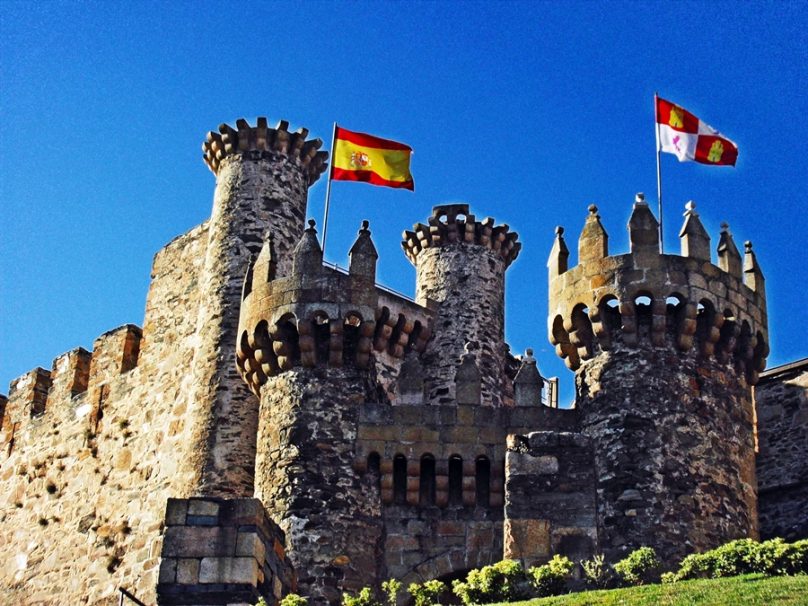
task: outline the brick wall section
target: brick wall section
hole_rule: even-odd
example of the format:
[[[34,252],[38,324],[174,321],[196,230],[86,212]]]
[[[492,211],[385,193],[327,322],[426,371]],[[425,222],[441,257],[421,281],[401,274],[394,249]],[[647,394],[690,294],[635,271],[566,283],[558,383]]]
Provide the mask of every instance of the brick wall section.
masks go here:
[[[598,551],[594,460],[591,439],[581,433],[540,431],[524,435],[512,435],[508,437],[505,471],[505,493],[504,558],[519,560],[526,567],[543,564],[554,554],[563,554],[576,562],[590,558]]]
[[[259,499],[236,499],[192,498],[193,499],[168,499],[165,518],[166,523],[157,591],[158,601],[160,605],[195,604],[256,603],[262,595],[271,604],[277,603],[282,596],[297,589],[294,574],[289,559],[285,556],[283,531],[269,518]]]
[[[760,382],[755,389],[757,412],[759,453],[757,459],[757,469],[759,489],[759,514],[761,538],[782,537],[791,540],[808,537],[808,515],[805,510],[808,499],[808,358],[800,361],[762,373]]]
[[[0,541],[5,557],[0,570],[0,602],[12,604],[47,604],[58,590],[61,603],[106,604],[117,601],[117,586],[125,587],[146,603],[154,603],[161,544],[161,530],[167,497],[188,491],[189,478],[178,472],[179,461],[187,455],[187,384],[194,345],[199,261],[203,256],[206,233],[204,224],[173,241],[155,256],[142,339],[136,355],[134,346],[140,330],[130,324],[100,336],[91,354],[79,348],[55,358],[50,374],[52,386],[44,394],[42,415],[23,414],[35,400],[32,393],[22,398],[23,391],[12,390],[0,433]]]

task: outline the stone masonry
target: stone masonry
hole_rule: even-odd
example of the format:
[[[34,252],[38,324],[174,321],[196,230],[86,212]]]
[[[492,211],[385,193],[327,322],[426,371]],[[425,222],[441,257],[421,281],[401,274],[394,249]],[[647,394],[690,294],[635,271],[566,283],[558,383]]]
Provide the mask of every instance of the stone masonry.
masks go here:
[[[685,212],[681,256],[659,254],[656,220],[641,198],[629,221],[631,253],[609,256],[607,235],[593,206],[579,240],[578,265],[571,268],[561,227],[550,256],[550,340],[576,376],[575,408],[555,409],[531,351],[515,358],[504,341],[505,275],[522,247],[515,232],[490,218],[479,221],[466,204],[437,205],[429,218],[403,233],[403,252],[417,269],[415,301],[376,285],[377,253],[367,221],[360,227],[347,271],[324,265],[314,221],[306,225],[307,188],[326,170],[327,155],[304,128],[292,133],[284,120],[271,129],[262,117],[252,126],[243,119],[207,135],[202,153],[216,180],[211,218],[165,246],[155,257],[143,328],[128,324],[99,336],[90,352],[77,348],[14,380],[0,410],[0,603],[21,604],[115,604],[121,587],[148,604],[246,604],[263,597],[271,604],[295,590],[320,605],[340,603],[341,594],[394,576],[407,582],[456,577],[507,556],[537,565],[558,552],[579,559],[604,552],[611,560],[644,543],[672,558],[740,536],[805,536],[807,427],[805,361],[764,373],[768,336],[763,276],[749,242],[742,258],[726,226],[719,237],[717,266],[711,262],[710,241],[692,205]],[[751,388],[757,384],[757,418]]]

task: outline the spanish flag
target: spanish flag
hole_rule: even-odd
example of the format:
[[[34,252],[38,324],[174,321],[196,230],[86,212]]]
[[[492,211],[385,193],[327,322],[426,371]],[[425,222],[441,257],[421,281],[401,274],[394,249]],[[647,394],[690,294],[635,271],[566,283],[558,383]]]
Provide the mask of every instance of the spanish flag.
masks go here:
[[[410,169],[411,146],[361,133],[353,132],[337,126],[335,128],[330,179],[365,182],[375,185],[414,190],[414,184]]]

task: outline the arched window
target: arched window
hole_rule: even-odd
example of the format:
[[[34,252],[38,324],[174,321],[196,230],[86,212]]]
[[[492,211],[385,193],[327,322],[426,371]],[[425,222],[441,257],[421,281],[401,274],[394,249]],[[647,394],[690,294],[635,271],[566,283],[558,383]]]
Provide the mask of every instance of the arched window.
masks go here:
[[[407,482],[407,461],[404,455],[398,454],[394,457],[393,466],[393,479],[394,503],[399,504],[406,504]]]
[[[463,489],[462,485],[463,475],[463,460],[458,454],[450,455],[448,467],[448,501],[450,506],[457,506],[462,505],[462,495]]]
[[[419,493],[419,504],[422,506],[435,505],[436,484],[435,475],[435,458],[430,454],[425,454],[421,457],[420,468]]]
[[[476,460],[475,480],[476,490],[476,505],[483,507],[488,507],[490,500],[490,460],[485,456],[479,456]]]

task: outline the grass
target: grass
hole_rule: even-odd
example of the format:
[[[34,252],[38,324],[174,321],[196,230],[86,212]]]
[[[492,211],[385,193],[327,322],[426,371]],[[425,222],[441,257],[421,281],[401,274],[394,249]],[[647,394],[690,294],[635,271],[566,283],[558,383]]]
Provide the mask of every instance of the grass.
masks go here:
[[[808,575],[775,577],[768,577],[757,573],[728,578],[691,580],[670,584],[648,585],[623,589],[590,591],[513,603],[508,606],[696,606],[783,606],[808,606]]]

